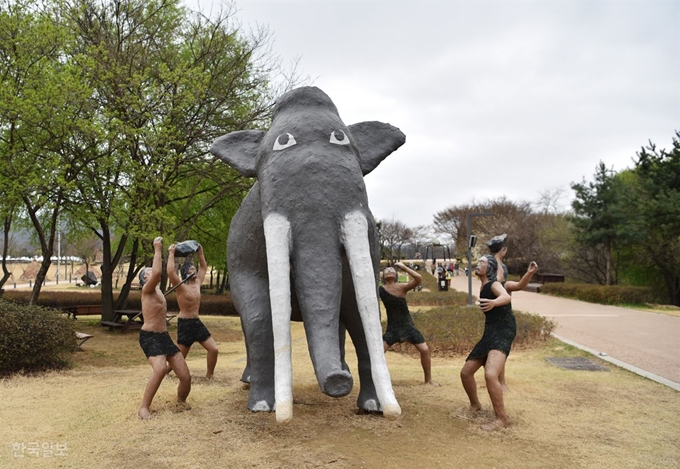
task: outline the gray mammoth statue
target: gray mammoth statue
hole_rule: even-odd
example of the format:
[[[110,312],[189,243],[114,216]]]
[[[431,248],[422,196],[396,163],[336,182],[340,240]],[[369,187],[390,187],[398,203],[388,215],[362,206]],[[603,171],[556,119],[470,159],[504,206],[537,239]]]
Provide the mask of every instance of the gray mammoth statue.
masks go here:
[[[382,411],[384,416],[395,419],[402,412],[395,398],[384,354],[377,293],[379,250],[376,226],[370,211],[363,177],[406,141],[404,134],[392,125],[376,122],[364,122],[348,126],[343,123],[333,102],[323,91],[314,87],[302,87],[289,92],[277,99],[269,131],[246,130],[230,133],[215,140],[210,151],[245,176],[258,178],[232,220],[227,247],[232,298],[240,316],[246,344],[247,362],[242,381],[250,383],[248,407],[251,411],[276,411],[276,421],[284,422],[292,419],[291,319],[303,321],[313,366],[321,390],[329,396],[340,397],[350,393],[354,382],[344,358],[345,330],[349,333],[356,349],[361,387],[357,405],[367,411]]]

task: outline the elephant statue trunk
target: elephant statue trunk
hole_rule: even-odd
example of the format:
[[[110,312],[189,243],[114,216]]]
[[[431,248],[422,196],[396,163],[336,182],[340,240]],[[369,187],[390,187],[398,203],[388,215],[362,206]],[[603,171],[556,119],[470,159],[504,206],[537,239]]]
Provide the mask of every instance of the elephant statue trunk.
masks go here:
[[[397,417],[401,412],[393,391],[383,351],[377,293],[379,258],[376,226],[369,210],[363,176],[371,171],[387,156],[404,143],[404,134],[389,124],[369,121],[346,127],[329,97],[317,88],[305,87],[288,92],[277,101],[269,131],[241,131],[225,135],[214,142],[210,151],[249,177],[257,177],[257,181],[232,220],[228,244],[228,261],[233,299],[240,316],[247,347],[247,365],[242,379],[251,383],[248,407],[254,411],[276,411],[276,420],[284,422],[293,418],[290,318],[302,318],[317,379],[322,392],[334,397],[349,395],[354,381],[344,360],[344,333],[349,331],[357,353],[361,386],[358,401],[359,408],[371,411],[382,411],[386,417]]]

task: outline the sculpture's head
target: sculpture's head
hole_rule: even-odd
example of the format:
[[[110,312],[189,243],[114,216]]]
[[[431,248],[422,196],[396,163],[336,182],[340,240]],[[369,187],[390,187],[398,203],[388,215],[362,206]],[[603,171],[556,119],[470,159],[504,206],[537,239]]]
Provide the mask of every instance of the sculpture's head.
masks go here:
[[[192,275],[196,273],[196,269],[194,265],[191,261],[187,261],[181,266],[180,271],[181,276],[182,280],[186,280]]]
[[[395,268],[391,267],[386,267],[383,271],[383,280],[386,282],[391,279],[391,280],[396,281],[397,277],[397,272]]]
[[[151,274],[151,267],[144,267],[139,273],[138,279],[139,279],[140,286],[144,286],[147,282]]]
[[[494,254],[498,253],[506,245],[507,239],[507,235],[505,233],[494,237],[487,242],[487,245],[491,253]]]
[[[367,210],[367,199],[363,176],[369,173],[385,158],[405,142],[405,136],[400,130],[388,124],[372,121],[346,126],[341,119],[333,102],[323,91],[315,87],[301,87],[280,96],[274,107],[271,126],[268,131],[250,130],[230,133],[215,140],[211,152],[247,177],[257,177],[260,184],[263,217],[272,212],[280,214],[291,220],[296,217],[308,217],[316,219],[321,215],[338,218],[353,210]]]
[[[493,255],[487,254],[479,258],[475,272],[474,272],[476,276],[481,277],[485,276],[488,281],[492,282],[496,281],[497,277],[498,264],[496,260]]]

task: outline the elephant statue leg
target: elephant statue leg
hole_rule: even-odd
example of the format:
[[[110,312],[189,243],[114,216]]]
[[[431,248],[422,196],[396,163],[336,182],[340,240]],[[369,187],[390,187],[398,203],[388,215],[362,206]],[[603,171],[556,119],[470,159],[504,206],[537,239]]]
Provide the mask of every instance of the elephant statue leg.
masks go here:
[[[341,320],[349,333],[353,343],[356,352],[358,364],[358,371],[360,383],[360,391],[357,400],[357,407],[368,412],[380,412],[382,411],[374,384],[371,372],[371,364],[364,330],[362,326],[358,308],[356,302],[354,290],[350,280],[344,276],[344,292],[341,313]]]
[[[250,384],[248,407],[251,411],[273,411],[275,407],[274,372],[274,353],[272,323],[268,292],[268,283],[266,278],[255,276],[237,276],[232,279],[232,291],[235,296],[249,299],[239,305],[243,332],[245,337],[247,356],[247,365],[241,380]]]
[[[346,214],[342,227],[342,233],[355,291],[356,302],[365,336],[365,341],[369,356],[372,378],[384,416],[391,419],[397,419],[401,414],[401,409],[395,397],[383,349],[382,332],[378,302],[376,291],[376,274],[374,269],[368,237],[368,222],[364,214],[357,211]]]
[[[265,242],[262,217],[255,208],[259,206],[259,191],[256,186],[242,203],[242,207],[233,218],[228,243],[228,259],[230,267],[230,287],[234,305],[239,313],[246,346],[247,363],[241,379],[245,383],[250,383],[248,407],[251,411],[273,411],[275,407],[274,372],[274,352],[272,319],[266,254],[262,248]]]

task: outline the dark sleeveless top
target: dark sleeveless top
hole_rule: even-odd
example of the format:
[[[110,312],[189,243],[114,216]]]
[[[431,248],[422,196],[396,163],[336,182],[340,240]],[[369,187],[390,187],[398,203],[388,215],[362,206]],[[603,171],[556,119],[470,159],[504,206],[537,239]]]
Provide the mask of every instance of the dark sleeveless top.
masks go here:
[[[416,329],[407,305],[406,298],[401,298],[393,295],[380,286],[379,291],[380,297],[385,307],[387,315],[387,329],[382,339],[389,345],[399,342],[410,342],[414,344],[425,343],[424,336]]]
[[[481,339],[475,346],[469,355],[466,360],[475,359],[485,359],[490,350],[498,350],[508,356],[516,334],[516,322],[510,304],[498,307],[496,307],[485,313],[485,326],[483,335]],[[491,290],[492,282],[487,282],[482,288],[480,292],[480,298],[495,299],[496,297]]]

